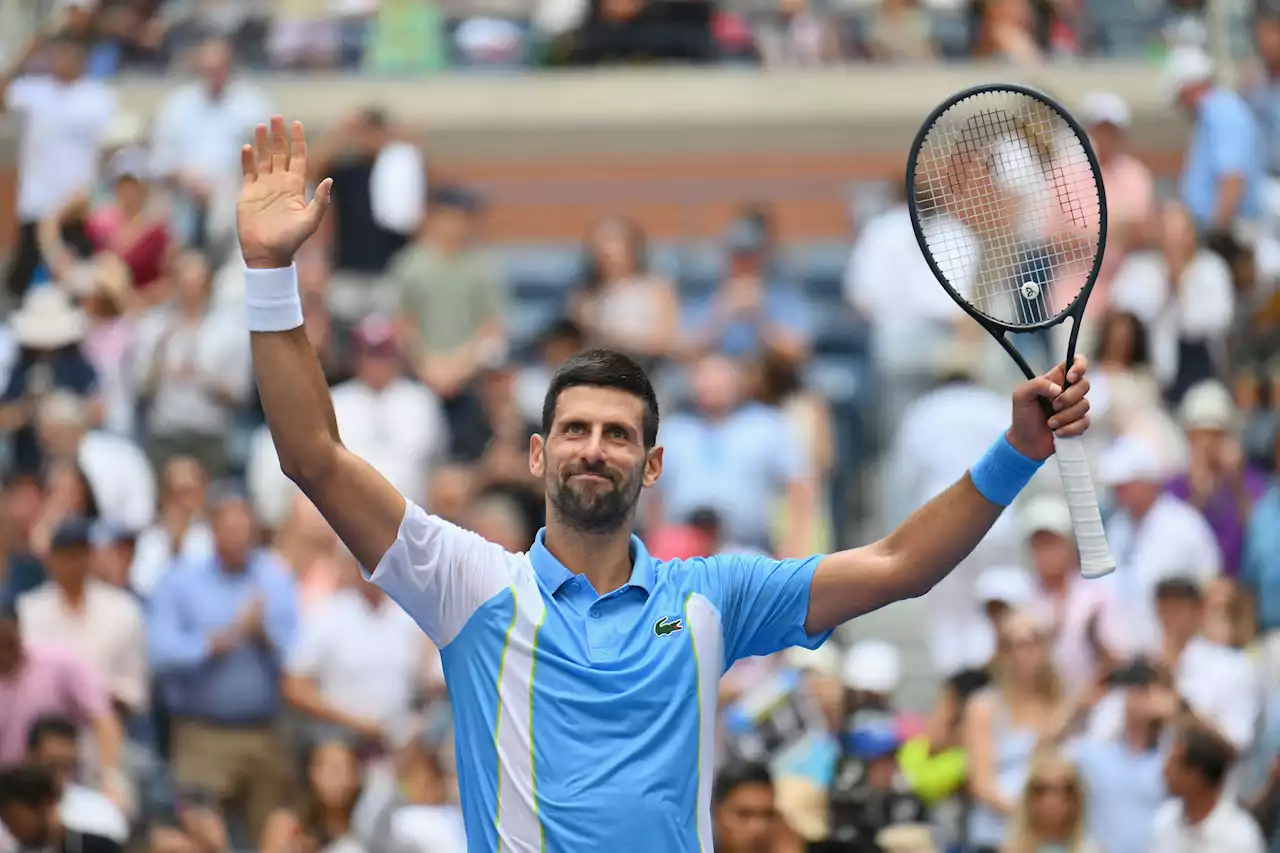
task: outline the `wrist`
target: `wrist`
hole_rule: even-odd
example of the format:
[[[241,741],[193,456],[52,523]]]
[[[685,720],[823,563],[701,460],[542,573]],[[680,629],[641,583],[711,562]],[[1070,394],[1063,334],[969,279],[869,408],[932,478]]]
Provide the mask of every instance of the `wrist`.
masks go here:
[[[275,266],[252,266],[250,260],[246,257],[245,282],[245,300],[247,324],[251,332],[284,332],[303,326],[302,304],[298,291],[297,273],[295,265]]]
[[[1006,435],[1001,435],[978,462],[969,470],[970,479],[977,491],[990,502],[999,506],[1008,507],[1043,464],[1043,460],[1032,459],[1013,446]]]

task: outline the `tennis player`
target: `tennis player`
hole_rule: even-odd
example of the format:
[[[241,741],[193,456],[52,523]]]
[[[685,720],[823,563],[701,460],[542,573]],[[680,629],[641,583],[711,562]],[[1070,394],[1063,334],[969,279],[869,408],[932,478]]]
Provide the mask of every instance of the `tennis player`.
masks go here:
[[[238,203],[238,235],[246,267],[246,302],[256,377],[266,418],[284,471],[306,493],[380,587],[410,614],[441,650],[455,723],[458,772],[470,851],[689,852],[712,850],[711,802],[718,680],[733,661],[797,646],[817,648],[837,625],[894,601],[924,594],[970,552],[1054,448],[1053,435],[1080,435],[1088,426],[1084,359],[1070,366],[1070,389],[1062,391],[1063,367],[1016,388],[1011,426],[965,476],[882,540],[857,549],[799,560],[727,556],[659,563],[630,532],[640,491],[658,482],[663,463],[657,402],[644,371],[624,355],[601,350],[579,354],[558,371],[546,396],[541,433],[530,440],[529,469],[546,484],[547,523],[528,553],[514,554],[425,512],[342,445],[321,367],[305,334],[292,257],[321,224],[333,190],[328,178],[305,200],[306,144],[302,126],[275,115],[242,152],[243,186]],[[1057,413],[1047,422],[1037,398],[1050,398]]]

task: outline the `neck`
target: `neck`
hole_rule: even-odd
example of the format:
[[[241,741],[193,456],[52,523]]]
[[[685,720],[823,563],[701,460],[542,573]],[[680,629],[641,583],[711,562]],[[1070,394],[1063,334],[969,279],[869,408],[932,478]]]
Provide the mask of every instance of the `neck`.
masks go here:
[[[191,320],[197,320],[203,317],[205,310],[205,306],[203,302],[187,301],[185,300],[179,303],[178,309],[180,314],[184,319]]]
[[[248,559],[247,555],[231,557],[220,553],[218,557],[219,568],[223,573],[236,575],[243,574],[247,567]]]
[[[71,579],[59,583],[59,587],[67,603],[74,609],[78,609],[84,604],[85,593],[87,578],[82,577]]]
[[[1151,724],[1143,720],[1131,720],[1126,720],[1123,732],[1123,742],[1131,751],[1142,753],[1150,751],[1153,745],[1151,736],[1152,732]]]
[[[1063,574],[1056,576],[1041,576],[1040,581],[1041,587],[1045,592],[1055,596],[1060,596],[1065,594],[1070,586],[1069,574]]]
[[[562,521],[547,524],[544,542],[546,549],[572,573],[584,575],[600,596],[621,587],[631,577],[632,565],[630,550],[630,525],[625,525],[614,531],[600,534],[584,533]]]
[[[350,827],[350,816],[347,810],[340,808],[326,808],[322,820],[323,825],[330,838],[339,838],[348,834]]]
[[[1208,789],[1182,798],[1185,820],[1192,825],[1197,825],[1204,821],[1217,805],[1221,796],[1221,790]]]
[[[1193,635],[1180,636],[1176,635],[1165,635],[1164,644],[1166,655],[1171,664],[1177,663]]]

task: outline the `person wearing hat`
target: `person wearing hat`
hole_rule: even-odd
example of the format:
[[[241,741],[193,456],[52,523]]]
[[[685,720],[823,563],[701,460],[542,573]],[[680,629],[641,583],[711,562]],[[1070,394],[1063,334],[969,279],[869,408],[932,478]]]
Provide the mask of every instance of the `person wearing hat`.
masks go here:
[[[1259,123],[1264,141],[1268,176],[1265,202],[1267,218],[1273,225],[1280,217],[1280,3],[1275,0],[1261,0],[1254,8],[1253,29],[1254,45],[1257,51],[1258,65],[1248,73],[1242,90]]]
[[[1173,101],[1189,115],[1193,122],[1192,134],[1180,181],[1180,196],[1192,214],[1200,233],[1208,235],[1232,235],[1242,223],[1255,223],[1262,215],[1262,196],[1265,178],[1265,161],[1261,133],[1255,117],[1244,99],[1232,89],[1218,84],[1213,61],[1201,49],[1185,47],[1171,51],[1164,70],[1165,86]]]
[[[720,283],[710,299],[692,307],[688,320],[691,330],[690,348],[700,353],[717,351],[732,357],[749,357],[766,348],[778,356],[799,363],[809,353],[812,319],[802,298],[790,283],[778,280],[772,217],[768,210],[752,208],[744,211],[730,224],[725,236],[727,265]]]
[[[1081,102],[1080,117],[1086,128],[1102,172],[1102,181],[1107,194],[1107,249],[1089,304],[1100,310],[1108,305],[1108,290],[1110,282],[1130,248],[1141,240],[1141,234],[1152,214],[1154,202],[1154,182],[1149,169],[1128,151],[1127,136],[1131,121],[1130,107],[1121,96],[1107,91],[1088,94]]]
[[[1205,518],[1214,532],[1222,555],[1223,573],[1229,577],[1236,577],[1239,571],[1245,527],[1254,505],[1267,488],[1267,476],[1247,462],[1238,434],[1239,418],[1231,391],[1219,380],[1204,380],[1190,388],[1179,405],[1178,418],[1188,441],[1188,472],[1172,478],[1169,485],[1170,492],[1197,509]]]
[[[1033,497],[1019,515],[1033,571],[1033,591],[1028,606],[1042,619],[1053,626],[1055,666],[1068,692],[1074,694],[1091,685],[1100,669],[1125,658],[1129,646],[1124,616],[1113,576],[1086,582],[1081,576],[1076,539],[1068,506],[1063,498],[1053,493]]]
[[[715,778],[711,794],[714,849],[720,853],[772,853],[776,827],[776,813],[774,781],[766,765],[755,763],[737,763],[724,768]]]
[[[1112,554],[1117,563],[1117,584],[1130,627],[1133,651],[1151,650],[1158,643],[1159,631],[1153,607],[1155,586],[1164,576],[1185,575],[1206,583],[1222,574],[1222,552],[1210,526],[1201,513],[1165,488],[1171,471],[1152,447],[1133,438],[1122,438],[1105,451],[1098,462],[1101,484],[1112,491],[1115,508],[1106,523],[1106,533]]]
[[[106,686],[115,705],[125,717],[146,710],[150,694],[143,613],[137,599],[129,593],[100,580],[93,572],[93,526],[87,519],[69,516],[54,528],[45,562],[49,581],[18,601],[24,636],[35,641],[64,644],[82,656]]]
[[[0,427],[13,432],[12,459],[17,467],[33,471],[41,462],[33,426],[34,417],[39,401],[53,390],[65,390],[91,401],[93,422],[100,420],[99,375],[79,346],[88,327],[85,315],[62,289],[42,286],[28,292],[20,309],[10,316],[9,327],[21,351],[0,401]]]

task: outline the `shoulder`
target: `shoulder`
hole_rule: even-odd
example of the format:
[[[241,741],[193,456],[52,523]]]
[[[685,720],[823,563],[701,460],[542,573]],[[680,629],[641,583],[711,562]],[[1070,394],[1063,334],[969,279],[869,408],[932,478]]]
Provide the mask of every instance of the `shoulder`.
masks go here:
[[[286,585],[292,587],[294,580],[293,574],[280,556],[270,551],[264,549],[257,552],[253,558],[253,572],[260,578],[270,583]]]
[[[1175,799],[1169,799],[1158,808],[1153,818],[1153,832],[1158,837],[1166,837],[1175,831],[1180,821],[1182,812],[1180,802]]]
[[[1245,121],[1252,124],[1254,120],[1253,114],[1244,98],[1236,92],[1228,89],[1219,89],[1207,101],[1204,108],[1206,117],[1213,120]]]
[[[135,596],[124,590],[104,582],[93,585],[94,592],[106,605],[121,613],[141,618],[142,612],[141,604]]]

